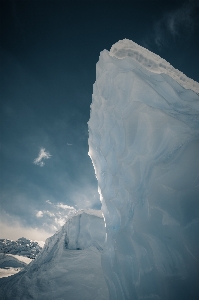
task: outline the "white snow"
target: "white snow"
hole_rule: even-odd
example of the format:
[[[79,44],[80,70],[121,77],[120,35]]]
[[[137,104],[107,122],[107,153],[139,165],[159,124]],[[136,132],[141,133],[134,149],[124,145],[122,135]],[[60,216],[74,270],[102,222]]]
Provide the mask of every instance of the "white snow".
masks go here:
[[[198,93],[199,89],[199,84],[184,75],[158,56],[128,40],[123,40],[113,45],[110,52],[106,50],[102,51],[96,67],[96,81],[93,87],[93,96],[89,124],[89,154],[92,160],[98,182],[98,186],[106,225],[107,239],[102,256],[102,264],[111,300],[151,299],[177,300],[198,299],[199,291],[199,245],[198,241],[199,223],[199,99]]]
[[[21,262],[26,263],[24,264],[28,264],[34,259],[32,259],[28,257],[19,255],[7,254],[9,256],[13,257],[17,259]]]
[[[16,267],[18,268],[9,267],[7,268],[0,268],[0,278],[8,277],[16,274],[24,269],[25,268]]]

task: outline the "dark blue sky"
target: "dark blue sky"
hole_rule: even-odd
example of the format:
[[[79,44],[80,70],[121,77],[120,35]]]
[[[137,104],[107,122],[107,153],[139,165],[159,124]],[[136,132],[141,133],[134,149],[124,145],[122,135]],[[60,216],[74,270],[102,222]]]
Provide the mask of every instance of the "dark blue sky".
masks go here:
[[[156,53],[168,61],[175,67],[193,79],[199,82],[199,7],[197,1],[140,0],[136,1],[41,1],[28,0],[24,1],[11,0],[1,1],[0,70],[0,100],[1,104],[0,113],[1,126],[0,147],[1,187],[0,195],[1,225],[0,237],[14,238],[18,234],[36,236],[39,229],[42,233],[40,239],[45,237],[45,231],[53,233],[63,221],[64,216],[70,209],[63,205],[73,206],[77,209],[90,207],[100,210],[100,203],[97,191],[97,185],[92,164],[88,155],[88,133],[87,122],[89,118],[93,84],[95,80],[95,71],[100,51],[105,49],[109,50],[114,43],[121,39],[128,38]],[[48,159],[41,160],[45,165],[33,163],[42,148],[51,155]]]

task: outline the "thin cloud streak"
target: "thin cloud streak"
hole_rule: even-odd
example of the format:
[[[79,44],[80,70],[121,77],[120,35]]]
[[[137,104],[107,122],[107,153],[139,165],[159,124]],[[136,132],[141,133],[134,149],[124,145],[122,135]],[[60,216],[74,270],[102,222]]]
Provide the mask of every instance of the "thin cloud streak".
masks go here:
[[[43,161],[43,159],[48,159],[52,156],[49,152],[45,151],[45,148],[41,148],[38,156],[33,162],[35,164],[41,166],[39,167],[43,167],[45,164]]]
[[[193,16],[194,14],[194,9],[199,6],[199,4],[195,1],[189,1],[185,3],[178,9],[168,13],[165,13],[161,19],[154,24],[154,33],[153,37],[156,44],[160,49],[163,46],[167,45],[169,39],[171,38],[175,39],[177,37],[181,36],[181,34],[186,33],[187,36],[190,36],[194,30],[195,25],[195,21]]]
[[[166,20],[167,24],[166,24],[169,31],[174,37],[179,34],[180,29],[182,28],[186,29],[193,30],[194,26],[194,22],[192,18],[191,14],[194,8],[194,7],[193,3],[189,2],[190,3],[185,4],[179,9],[173,12],[168,14]]]
[[[49,229],[52,233],[59,229],[59,228],[65,224],[69,217],[70,217],[76,213],[78,211],[72,206],[66,205],[62,203],[61,202],[57,204],[53,203],[49,200],[45,200],[47,201],[45,202],[49,204],[49,208],[46,210],[42,210],[36,211],[36,214],[35,214],[37,218],[43,219],[42,226],[43,229],[45,230]]]

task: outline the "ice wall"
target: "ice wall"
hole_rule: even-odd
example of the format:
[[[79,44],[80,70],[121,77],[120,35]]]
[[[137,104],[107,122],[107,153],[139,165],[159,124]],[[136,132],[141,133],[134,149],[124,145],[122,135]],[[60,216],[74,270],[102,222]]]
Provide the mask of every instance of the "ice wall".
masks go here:
[[[102,259],[102,265],[108,286],[111,300],[157,299],[172,300],[199,299],[199,146],[199,84],[190,79],[158,56],[127,39],[114,44],[110,52],[106,50],[102,51],[97,65],[96,81],[93,87],[93,96],[89,126],[89,154],[94,165],[106,226],[107,240]]]

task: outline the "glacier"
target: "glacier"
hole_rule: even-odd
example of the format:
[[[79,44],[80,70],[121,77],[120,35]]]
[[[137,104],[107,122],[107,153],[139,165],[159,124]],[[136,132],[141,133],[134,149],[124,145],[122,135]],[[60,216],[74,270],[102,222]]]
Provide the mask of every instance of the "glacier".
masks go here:
[[[106,284],[101,266],[101,254],[104,248],[105,236],[105,231],[104,222],[101,211],[88,209],[79,211],[71,215],[63,227],[51,237],[46,240],[44,247],[34,260],[21,271],[15,275],[0,279],[0,299],[5,300],[26,300],[30,299],[41,300],[62,300],[66,299],[73,300],[93,299],[100,300],[108,300],[108,289]]]
[[[125,39],[113,45],[110,51],[105,50],[101,52],[96,68],[96,80],[94,84],[89,125],[89,154],[94,166],[106,229],[106,241],[102,257],[102,266],[109,291],[109,300],[176,300],[199,299],[199,142],[199,84],[188,77],[157,55],[129,40]]]

